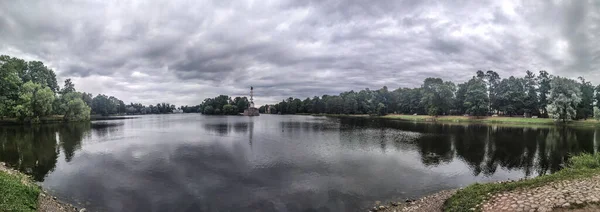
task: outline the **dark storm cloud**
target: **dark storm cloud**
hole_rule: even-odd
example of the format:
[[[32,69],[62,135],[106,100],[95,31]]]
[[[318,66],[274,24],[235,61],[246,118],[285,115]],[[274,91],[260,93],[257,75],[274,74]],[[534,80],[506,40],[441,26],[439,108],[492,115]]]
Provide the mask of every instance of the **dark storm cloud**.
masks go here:
[[[56,70],[60,80],[72,77],[78,90],[113,95],[128,101],[151,103],[166,101],[178,104],[199,104],[204,98],[220,94],[247,95],[249,86],[255,86],[258,104],[273,103],[289,96],[302,98],[367,88],[376,89],[386,85],[391,89],[419,86],[425,77],[439,77],[457,82],[466,81],[477,70],[495,70],[503,77],[524,75],[525,70],[547,70],[554,74],[570,77],[584,76],[595,83],[600,83],[600,45],[600,1],[441,1],[393,0],[371,1],[352,0],[300,1],[207,1],[198,2],[176,1],[99,1],[95,2],[13,1],[0,1],[0,53],[43,61]]]

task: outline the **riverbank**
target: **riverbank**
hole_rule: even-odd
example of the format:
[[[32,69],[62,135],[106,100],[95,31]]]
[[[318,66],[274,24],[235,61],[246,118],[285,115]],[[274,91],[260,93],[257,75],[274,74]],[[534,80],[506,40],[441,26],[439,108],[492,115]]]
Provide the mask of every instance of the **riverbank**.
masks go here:
[[[37,185],[26,175],[6,167],[4,163],[0,163],[0,195],[0,209],[4,211],[36,212],[34,211],[45,212],[72,212],[70,211],[78,212],[77,208],[71,205],[60,202],[56,198],[49,195]],[[84,212],[85,208],[78,211],[80,212]]]
[[[573,209],[579,209],[583,210],[597,208],[597,204],[600,204],[600,153],[595,155],[587,154],[572,157],[567,167],[555,173],[534,178],[514,181],[480,184],[477,183],[456,191],[444,191],[407,203],[398,203],[385,206],[377,206],[370,211],[450,211],[454,212],[471,211],[551,211],[555,209],[566,211]]]
[[[549,118],[535,118],[513,117],[492,117],[488,116],[484,117],[460,116],[437,116],[437,117],[425,115],[409,115],[391,114],[383,116],[356,115],[332,114],[311,114],[314,116],[341,117],[351,117],[374,118],[420,122],[443,123],[468,124],[499,124],[522,125],[543,125],[548,126],[560,124]],[[569,126],[600,126],[600,121],[592,119],[586,120],[579,120],[566,123]]]
[[[51,116],[45,117],[40,118],[40,123],[38,124],[49,124],[60,123],[64,123],[63,116],[61,115],[55,115]],[[134,119],[139,117],[123,116],[101,116],[93,115],[91,116],[90,117],[90,121],[105,120],[113,120],[130,119]],[[0,120],[0,126],[9,125],[23,125],[24,123],[15,118],[4,118]]]

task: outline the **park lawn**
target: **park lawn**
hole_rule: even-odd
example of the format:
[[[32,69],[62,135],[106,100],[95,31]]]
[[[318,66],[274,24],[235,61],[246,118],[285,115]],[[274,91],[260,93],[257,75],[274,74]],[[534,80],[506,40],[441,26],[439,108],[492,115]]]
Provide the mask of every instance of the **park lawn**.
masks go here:
[[[471,211],[472,208],[480,212],[480,208],[477,207],[494,194],[506,191],[510,191],[519,188],[531,188],[545,185],[551,182],[565,180],[590,177],[600,174],[600,153],[595,154],[583,154],[570,158],[567,167],[555,173],[534,178],[519,181],[500,183],[491,183],[481,184],[477,183],[469,186],[461,190],[445,201],[444,206],[444,211]]]
[[[26,212],[29,211],[33,212],[37,210],[38,194],[39,196],[40,191],[39,187],[29,181],[26,176],[19,174],[11,174],[1,171],[0,172],[0,209],[7,211],[22,211]]]
[[[519,124],[526,124],[549,125],[553,125],[557,123],[553,120],[548,118],[535,118],[513,117],[483,117],[457,116],[439,116],[437,117],[425,115],[405,115],[389,114],[391,115],[382,116],[381,118],[391,119],[408,120],[414,121],[437,122],[443,122],[466,123],[496,123]],[[572,121],[567,124],[572,125],[579,125],[583,126],[596,125],[600,124],[600,122],[592,119]]]

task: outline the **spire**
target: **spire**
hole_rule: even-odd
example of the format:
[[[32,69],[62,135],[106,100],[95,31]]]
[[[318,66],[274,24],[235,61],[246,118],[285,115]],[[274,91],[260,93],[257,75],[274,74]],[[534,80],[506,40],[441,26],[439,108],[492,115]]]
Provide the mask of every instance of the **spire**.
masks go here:
[[[254,107],[253,96],[253,88],[251,85],[250,99],[250,103],[249,107],[252,108]]]

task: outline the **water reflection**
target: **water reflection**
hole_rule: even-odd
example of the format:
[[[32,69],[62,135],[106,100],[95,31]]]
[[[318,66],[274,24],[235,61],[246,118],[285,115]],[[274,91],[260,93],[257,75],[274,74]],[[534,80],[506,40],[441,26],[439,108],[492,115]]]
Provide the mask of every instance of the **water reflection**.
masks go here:
[[[584,129],[552,127],[530,128],[500,126],[431,124],[356,118],[329,118],[302,116],[227,117],[191,115],[150,115],[139,119],[94,122],[90,124],[72,124],[0,127],[0,160],[22,171],[29,173],[58,196],[72,203],[91,202],[86,208],[108,211],[356,211],[372,205],[374,201],[416,197],[440,190],[459,187],[476,182],[486,182],[555,172],[560,169],[570,155],[582,152],[597,152],[600,147],[598,129]]]
[[[43,181],[46,175],[54,169],[60,152],[59,148],[62,148],[65,155],[65,160],[70,161],[73,157],[75,152],[80,146],[80,142],[90,131],[90,123],[81,123],[79,124],[36,125],[34,126],[6,126],[0,127],[0,161],[6,162],[9,166],[31,175],[38,181]]]
[[[448,163],[458,159],[464,161],[470,168],[475,176],[482,174],[488,176],[494,174],[498,168],[510,170],[518,169],[523,171],[526,176],[538,175],[552,173],[560,170],[570,155],[598,152],[598,148],[596,135],[597,129],[579,129],[567,127],[545,127],[535,128],[489,125],[464,125],[416,123],[388,120],[374,120],[350,118],[352,119],[341,119],[342,127],[353,132],[343,137],[360,138],[362,133],[356,130],[358,125],[368,128],[390,128],[422,134],[415,139],[408,142],[417,146],[421,157],[421,162],[427,166],[436,166],[443,163]],[[384,144],[384,138],[379,140]],[[368,140],[374,139],[371,136]]]

